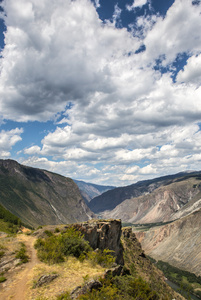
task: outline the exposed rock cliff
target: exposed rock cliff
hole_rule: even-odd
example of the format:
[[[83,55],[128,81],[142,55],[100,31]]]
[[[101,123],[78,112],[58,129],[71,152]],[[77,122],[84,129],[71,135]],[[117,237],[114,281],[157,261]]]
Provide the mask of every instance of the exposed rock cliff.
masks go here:
[[[135,232],[145,252],[157,260],[162,260],[167,262],[177,267],[194,273],[197,275],[201,275],[201,229],[201,210],[199,210],[187,216],[166,225],[158,227],[154,227],[144,232]]]
[[[93,249],[97,249],[98,248],[102,250],[107,249],[114,251],[114,254],[116,258],[116,262],[123,265],[124,261],[123,260],[123,249],[120,241],[121,235],[121,220],[106,220],[102,221],[97,220],[93,220],[80,224],[78,224],[72,225],[81,231],[84,235],[84,238],[88,241],[90,245]]]

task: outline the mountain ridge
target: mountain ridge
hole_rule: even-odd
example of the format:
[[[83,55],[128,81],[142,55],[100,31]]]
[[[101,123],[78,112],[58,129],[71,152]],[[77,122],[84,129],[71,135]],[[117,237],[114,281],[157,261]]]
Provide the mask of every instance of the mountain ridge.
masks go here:
[[[113,186],[108,186],[95,184],[79,180],[72,179],[74,180],[74,181],[78,186],[80,190],[82,196],[86,203],[87,205],[94,197],[98,196],[107,191],[116,188]]]
[[[0,160],[0,202],[4,207],[17,216],[25,223],[34,227],[40,225],[51,224],[70,223],[74,222],[85,221],[95,216],[94,215],[85,203],[77,186],[72,179],[45,170],[24,166],[13,160]]]

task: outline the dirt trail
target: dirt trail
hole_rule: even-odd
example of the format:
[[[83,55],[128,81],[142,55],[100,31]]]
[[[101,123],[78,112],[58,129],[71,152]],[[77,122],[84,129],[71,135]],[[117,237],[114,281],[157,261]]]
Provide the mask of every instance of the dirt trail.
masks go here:
[[[26,245],[27,253],[28,254],[30,258],[28,263],[24,264],[23,265],[22,269],[17,272],[18,273],[14,272],[14,274],[9,282],[6,286],[3,291],[0,295],[0,299],[3,300],[10,300],[8,299],[17,300],[27,300],[27,293],[29,289],[28,285],[27,285],[31,278],[32,274],[32,270],[39,261],[38,261],[36,253],[34,246],[35,238],[31,236],[29,236],[22,234],[17,237],[19,241],[24,243]]]

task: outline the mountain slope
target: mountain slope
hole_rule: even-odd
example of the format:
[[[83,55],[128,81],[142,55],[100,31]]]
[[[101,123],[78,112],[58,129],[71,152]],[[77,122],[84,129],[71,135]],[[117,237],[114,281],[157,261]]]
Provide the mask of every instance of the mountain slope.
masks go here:
[[[90,202],[93,198],[98,196],[107,191],[116,188],[113,186],[106,186],[98,185],[90,183],[84,182],[85,181],[74,180],[74,181],[78,186],[80,190],[82,196],[86,203]]]
[[[198,176],[201,172],[183,172],[177,174],[166,176],[161,177],[149,180],[141,181],[131,185],[123,187],[116,188],[112,190],[106,192],[99,196],[94,198],[89,204],[91,210],[96,213],[100,213],[107,210],[111,210],[124,201],[124,200],[145,195],[152,192],[159,187],[168,185],[176,181],[183,180],[183,178],[186,178],[194,176]]]
[[[70,223],[88,220],[93,214],[86,205],[77,186],[72,179],[61,176],[44,170],[23,166],[12,160],[0,160],[0,202],[4,207],[17,216],[25,223],[34,226],[49,224],[53,224]]]
[[[145,232],[135,232],[135,233],[141,244],[146,253],[157,260],[165,261],[176,267],[189,271],[197,275],[201,276],[201,229],[201,208],[191,214],[164,226],[154,227]]]
[[[164,186],[161,186],[149,194],[143,195],[139,197],[129,199],[124,201],[111,211],[104,212],[100,215],[105,218],[109,217],[116,218],[121,218],[124,222],[139,223],[147,223],[164,222],[177,219],[188,214],[201,207],[201,179],[198,175],[190,177],[184,177],[169,184]]]
[[[164,222],[176,219],[186,215],[201,207],[201,176],[199,171],[194,173],[182,173],[171,176],[158,178],[152,180],[140,182],[127,187],[115,189],[107,192],[98,197],[94,198],[89,204],[89,207],[102,218],[121,218],[123,222],[140,223],[147,223]]]

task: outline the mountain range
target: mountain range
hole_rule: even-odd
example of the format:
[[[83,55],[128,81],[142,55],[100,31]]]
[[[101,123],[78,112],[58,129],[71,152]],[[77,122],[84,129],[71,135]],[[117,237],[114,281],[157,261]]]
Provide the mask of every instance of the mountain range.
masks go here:
[[[83,198],[87,204],[94,198],[98,196],[107,191],[116,188],[113,186],[106,186],[89,183],[83,181],[75,180],[74,178],[74,181],[78,186],[80,190],[81,194]]]
[[[190,173],[179,173],[174,175],[157,178],[152,180],[142,181],[126,187],[122,187],[111,190],[93,199],[89,204],[90,209],[101,217],[106,218],[110,217],[115,218],[121,218],[123,222],[140,223],[146,223],[165,222],[177,219],[194,211],[201,207],[201,172],[192,172]]]
[[[35,228],[40,225],[51,225],[82,222],[94,218],[107,218],[121,219],[124,223],[139,224],[152,224],[144,230],[140,226],[140,231],[136,230],[136,235],[140,241],[145,252],[154,258],[163,260],[182,268],[200,275],[201,265],[201,235],[200,231],[201,223],[201,172],[185,172],[144,181],[139,182],[126,187],[121,187],[115,188],[111,186],[102,186],[73,180],[60,175],[43,170],[24,166],[12,160],[0,160],[0,204],[6,209],[18,217],[25,223]],[[154,226],[160,221],[161,226]],[[93,198],[92,197],[98,194],[100,195]]]

